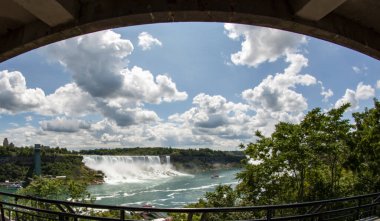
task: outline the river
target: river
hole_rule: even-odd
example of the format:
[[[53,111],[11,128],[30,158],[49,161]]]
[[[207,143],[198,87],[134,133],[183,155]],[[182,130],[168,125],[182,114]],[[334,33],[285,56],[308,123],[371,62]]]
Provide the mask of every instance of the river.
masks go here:
[[[89,186],[88,189],[92,196],[96,198],[95,203],[113,205],[136,206],[142,206],[148,204],[158,207],[174,208],[175,207],[182,207],[189,203],[197,202],[199,198],[203,197],[206,192],[212,191],[220,184],[224,184],[234,186],[238,183],[234,175],[241,170],[237,169],[225,169],[223,170],[219,170],[199,173],[190,175],[191,174],[185,174],[168,177],[152,180],[147,180],[139,182],[127,183],[107,183]],[[211,177],[216,174],[220,175],[217,179]]]

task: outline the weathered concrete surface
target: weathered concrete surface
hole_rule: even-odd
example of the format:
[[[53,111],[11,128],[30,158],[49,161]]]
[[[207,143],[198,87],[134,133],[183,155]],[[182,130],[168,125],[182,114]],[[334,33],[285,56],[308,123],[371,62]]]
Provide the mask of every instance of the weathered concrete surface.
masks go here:
[[[281,29],[308,35],[336,43],[361,52],[380,60],[380,0],[374,0],[37,0],[0,0],[0,62],[30,50],[64,39],[88,33],[111,28],[153,23],[198,21],[207,22],[229,22],[256,25]]]

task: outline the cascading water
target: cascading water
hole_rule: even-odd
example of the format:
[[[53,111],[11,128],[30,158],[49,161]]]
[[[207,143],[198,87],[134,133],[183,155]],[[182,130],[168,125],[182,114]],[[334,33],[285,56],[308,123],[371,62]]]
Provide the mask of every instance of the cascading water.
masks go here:
[[[170,156],[166,156],[165,160],[166,162],[161,163],[161,160],[159,156],[118,156],[96,155],[83,155],[83,161],[86,166],[94,170],[98,170],[102,171],[105,175],[105,183],[135,183],[153,180],[166,178],[174,176],[185,175],[172,169],[170,162]]]

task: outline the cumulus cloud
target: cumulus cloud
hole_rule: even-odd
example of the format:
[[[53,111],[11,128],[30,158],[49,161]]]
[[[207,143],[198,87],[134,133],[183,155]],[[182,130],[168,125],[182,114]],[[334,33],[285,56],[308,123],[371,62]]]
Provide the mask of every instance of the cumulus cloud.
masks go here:
[[[246,104],[230,102],[225,98],[219,95],[213,96],[202,93],[193,98],[193,107],[181,114],[174,114],[169,117],[170,122],[176,122],[190,129],[193,136],[209,135],[211,139],[214,135],[214,141],[221,139],[244,139],[250,137],[249,130],[245,127],[246,123],[250,121],[249,116],[245,113],[249,110],[249,106]]]
[[[122,73],[124,81],[123,82],[123,86],[118,95],[136,103],[153,103],[158,104],[164,101],[167,102],[186,100],[188,96],[186,92],[179,92],[176,87],[176,84],[172,81],[170,77],[163,75],[157,75],[155,78],[150,71],[144,70],[139,67],[135,66],[131,69],[123,69],[121,73]]]
[[[46,99],[47,101],[44,106],[41,107],[40,113],[46,115],[56,115],[54,114],[69,116],[83,116],[87,114],[92,113],[96,111],[95,105],[95,101],[88,92],[85,92],[81,89],[74,83],[69,83],[59,88],[53,93],[47,96]]]
[[[296,92],[292,89],[297,85],[301,85],[308,86],[316,83],[316,79],[312,76],[307,74],[303,75],[299,74],[301,68],[307,66],[307,60],[302,54],[287,54],[286,61],[291,63],[285,70],[284,73],[278,73],[275,75],[268,75],[259,85],[254,88],[243,91],[242,96],[244,99],[256,109],[262,109],[274,112],[282,111],[289,112],[299,112],[307,109],[307,103],[303,95]]]
[[[118,126],[128,126],[138,124],[142,124],[146,123],[159,121],[159,117],[157,115],[154,111],[146,110],[138,107],[136,108],[127,108],[123,106],[119,106],[119,104],[114,105],[113,103],[102,102],[98,102],[97,106],[102,114],[106,117],[113,120],[117,123]]]
[[[31,89],[26,88],[26,82],[24,76],[20,72],[16,71],[10,72],[6,70],[0,72],[0,112],[6,112],[15,113],[22,112],[35,109],[44,104],[45,100],[45,94],[43,90],[39,88]]]
[[[199,94],[193,98],[193,106],[188,110],[181,114],[174,114],[169,117],[169,122],[176,126],[178,131],[190,133],[193,137],[200,136],[198,139],[203,136],[209,137],[204,142],[208,141],[214,144],[218,143],[224,146],[223,142],[230,143],[235,142],[234,146],[237,146],[239,141],[242,142],[252,141],[254,138],[254,131],[259,130],[268,135],[273,132],[275,125],[280,121],[297,123],[304,117],[304,112],[308,107],[306,98],[295,90],[299,86],[311,86],[317,84],[317,80],[314,76],[307,74],[301,74],[302,69],[308,65],[308,59],[300,54],[287,53],[285,59],[289,64],[282,73],[267,76],[259,84],[252,88],[243,91],[241,95],[245,103],[234,103],[219,95],[212,96],[204,93]]]
[[[136,66],[131,68],[125,67],[128,62],[126,58],[133,50],[133,46],[130,41],[121,37],[121,35],[109,30],[83,36],[63,41],[47,47],[47,54],[55,59],[72,73],[74,82],[65,86],[60,89],[53,95],[49,97],[51,101],[56,101],[57,105],[56,111],[63,112],[67,115],[74,113],[83,113],[95,111],[100,112],[104,116],[113,120],[120,126],[129,126],[135,124],[154,121],[159,119],[157,115],[152,111],[146,110],[141,107],[146,103],[158,104],[162,102],[168,102],[179,101],[187,99],[187,93],[178,91],[175,84],[169,76],[165,75],[159,75],[155,76],[149,71]],[[73,101],[66,98],[70,94],[76,97]],[[67,105],[65,101],[70,101],[72,105]],[[51,111],[48,107],[44,109]],[[76,105],[79,103],[83,105]]]
[[[286,54],[286,61],[291,64],[285,69],[283,73],[278,73],[274,75],[269,75],[258,85],[252,89],[248,89],[242,92],[242,96],[256,113],[254,117],[253,122],[256,126],[262,128],[266,134],[271,133],[275,124],[279,121],[292,122],[297,122],[302,119],[303,113],[308,107],[306,98],[301,94],[294,90],[297,85],[308,86],[316,84],[317,80],[312,76],[308,74],[300,74],[301,69],[307,66],[308,62],[307,58],[300,54]]]
[[[47,49],[49,55],[54,55],[59,61],[63,65],[72,72],[74,81],[83,91],[88,93],[93,97],[107,99],[117,99],[121,97],[126,97],[136,103],[159,103],[163,101],[168,102],[180,100],[185,100],[187,96],[186,92],[179,92],[176,87],[175,83],[167,76],[163,75],[157,75],[156,77],[149,71],[136,66],[130,69],[124,67],[127,63],[126,57],[133,52],[133,46],[130,41],[122,38],[120,34],[108,30],[108,31],[99,32],[63,41],[51,46]]]
[[[192,101],[192,107],[181,113],[170,115],[167,120],[160,119],[155,112],[144,109],[144,103],[154,103],[169,102],[187,98],[187,94],[178,92],[175,85],[167,75],[161,75],[153,76],[150,72],[138,67],[134,67],[130,69],[125,68],[120,72],[123,76],[123,85],[115,95],[109,98],[93,97],[74,83],[68,84],[64,86],[51,95],[57,98],[49,98],[55,100],[67,94],[79,98],[78,102],[83,102],[83,106],[89,106],[85,109],[93,109],[106,118],[90,125],[85,122],[68,117],[40,122],[40,129],[35,129],[33,135],[46,142],[48,136],[52,137],[48,144],[53,145],[62,145],[66,144],[61,134],[67,134],[67,139],[79,139],[84,145],[101,146],[143,146],[201,146],[208,147],[212,146],[227,149],[235,148],[240,143],[250,142],[254,140],[254,131],[259,130],[268,135],[274,130],[274,125],[280,121],[297,122],[302,119],[304,112],[307,108],[307,100],[299,93],[295,91],[298,86],[309,86],[317,84],[317,80],[313,76],[306,74],[301,74],[302,68],[307,66],[308,60],[300,54],[286,54],[285,60],[290,64],[280,73],[266,77],[256,86],[241,93],[244,103],[228,101],[224,96],[201,93],[195,96]],[[56,107],[63,112],[66,106],[71,109],[69,104]],[[83,113],[83,110],[79,109],[74,112]],[[358,92],[362,98],[364,92]],[[91,141],[86,141],[79,135]],[[69,103],[69,100],[62,103]],[[27,140],[26,135],[22,136]]]
[[[70,116],[71,115],[83,115],[95,111],[93,100],[89,94],[83,91],[74,83],[67,84],[59,88],[53,93],[46,96],[43,90],[39,88],[32,89],[26,87],[26,80],[22,73],[17,71],[9,72],[5,70],[0,72],[0,111],[13,113],[26,112],[35,112],[44,115],[53,115],[57,114]],[[27,116],[25,121],[31,121],[33,117]]]
[[[373,86],[368,85],[364,85],[361,81],[357,86],[357,87],[355,91],[351,89],[346,89],[346,91],[343,97],[338,100],[335,104],[335,108],[337,108],[343,105],[348,103],[351,104],[351,109],[354,110],[359,108],[359,104],[360,100],[366,100],[375,96],[375,89],[371,87]]]
[[[46,47],[49,57],[56,59],[72,73],[75,83],[82,89],[95,97],[105,97],[110,96],[122,87],[123,77],[120,72],[125,64],[124,59],[133,52],[133,44],[128,40],[121,38],[121,35],[109,30],[86,35],[62,41]]]
[[[39,122],[41,127],[44,131],[63,132],[72,133],[77,132],[82,129],[88,129],[90,128],[90,124],[86,122],[81,120],[73,119],[59,118],[58,116],[58,118],[51,120],[45,121],[41,121]]]
[[[376,86],[377,89],[380,89],[380,80],[378,80]]]
[[[225,98],[219,95],[215,96],[212,96],[201,93],[193,98],[193,103],[194,107],[182,114],[181,118],[197,127],[210,128],[217,128],[217,127],[229,125],[233,123],[238,123],[244,121],[244,115],[239,115],[243,112],[248,110],[248,105],[246,105],[239,103],[228,102]],[[175,114],[170,118],[175,120]]]
[[[162,46],[162,42],[155,38],[150,34],[146,32],[141,32],[138,37],[138,44],[145,52],[145,50],[149,50],[154,46]]]
[[[237,39],[241,35],[244,40],[240,57],[235,57],[236,64],[256,66],[264,62],[271,62],[282,57],[290,64],[280,73],[267,76],[257,85],[240,93],[243,99],[241,103],[227,100],[224,96],[201,93],[193,98],[191,107],[186,111],[169,116],[167,120],[161,118],[153,111],[146,109],[145,104],[158,104],[185,100],[189,96],[186,92],[178,90],[175,83],[168,74],[154,74],[140,67],[128,67],[127,57],[133,50],[133,46],[129,41],[112,31],[99,32],[91,36],[84,36],[67,40],[46,48],[49,57],[55,58],[73,75],[73,82],[64,85],[51,94],[42,96],[37,105],[32,105],[28,108],[44,115],[59,115],[60,117],[50,120],[41,121],[38,128],[23,127],[18,130],[9,130],[2,134],[28,142],[38,142],[53,146],[95,146],[110,145],[114,147],[123,146],[192,146],[217,146],[225,148],[234,148],[241,142],[249,142],[254,140],[254,131],[258,129],[267,134],[273,132],[274,125],[280,121],[299,122],[308,106],[306,98],[296,91],[297,87],[315,85],[318,81],[310,74],[301,74],[302,69],[308,65],[308,60],[302,55],[295,53],[300,44],[306,41],[303,36],[273,31],[268,32],[250,27],[238,26],[232,28],[227,26],[229,37]],[[89,114],[98,114],[105,118],[92,124],[75,118]],[[321,95],[328,98],[332,92],[323,88]],[[366,89],[360,89],[357,97],[364,97]],[[24,78],[24,93],[30,93],[26,87]],[[272,40],[261,37],[267,33]],[[271,41],[279,42],[279,45],[272,45]],[[259,40],[264,42],[252,44]],[[246,32],[241,28],[247,28]]]
[[[44,49],[47,56],[51,59],[55,59],[71,73],[74,81],[62,86],[53,93],[46,96],[40,88],[33,89],[27,88],[24,76],[19,72],[12,72],[4,71],[0,72],[0,111],[14,113],[32,111],[44,115],[63,115],[69,117],[83,116],[94,113],[99,113],[108,118],[115,121],[119,126],[128,126],[143,123],[154,122],[160,120],[156,113],[143,108],[145,103],[159,104],[163,102],[170,102],[186,100],[188,96],[186,92],[182,92],[177,89],[176,85],[167,74],[160,74],[155,76],[149,71],[136,66],[131,68],[126,67],[127,62],[126,58],[133,52],[133,46],[131,42],[112,31],[103,31],[62,41],[48,46]]]
[[[280,30],[260,27],[236,24],[225,24],[224,26],[227,36],[234,40],[238,40],[241,36],[243,39],[241,46],[241,51],[235,53],[231,55],[231,61],[236,65],[245,65],[253,67],[258,67],[261,63],[268,62],[273,62],[287,53],[294,53],[301,44],[306,43],[306,37],[301,35]]]

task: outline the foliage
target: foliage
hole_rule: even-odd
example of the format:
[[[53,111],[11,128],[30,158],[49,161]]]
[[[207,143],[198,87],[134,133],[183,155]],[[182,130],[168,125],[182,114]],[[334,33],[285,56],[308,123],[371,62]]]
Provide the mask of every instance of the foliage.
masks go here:
[[[37,177],[36,175],[27,187],[18,190],[17,194],[34,196],[37,197],[50,199],[61,200],[65,200],[70,199],[70,201],[79,201],[84,202],[90,198],[90,193],[86,191],[87,186],[86,183],[75,180],[69,179],[56,179]]]
[[[363,113],[354,113],[353,116],[355,120],[355,126],[354,124],[355,131],[352,132],[351,152],[349,160],[347,163],[354,173],[357,179],[356,186],[357,193],[376,192],[380,191],[380,102],[375,99],[374,102],[374,108],[370,109],[366,108]]]
[[[220,187],[212,193],[206,193],[205,198],[189,206],[196,207],[219,207],[235,205],[240,206],[265,205],[318,200],[380,191],[380,102],[374,99],[374,107],[370,109],[366,108],[363,113],[353,113],[354,124],[350,124],[349,120],[342,118],[349,105],[344,105],[338,108],[325,112],[318,108],[311,110],[300,123],[295,124],[291,123],[281,122],[276,125],[275,130],[268,138],[260,132],[256,131],[257,141],[241,147],[247,157],[244,161],[244,168],[237,176],[239,183],[234,190]],[[230,219],[252,218],[255,214],[248,214],[230,215]],[[225,220],[225,217],[218,216],[215,220]],[[228,195],[233,197],[226,201]]]
[[[281,122],[277,125],[274,133],[269,137],[265,137],[259,132],[256,133],[258,139],[256,143],[252,143],[246,146],[242,146],[250,159],[247,163],[245,168],[238,176],[241,181],[237,188],[245,201],[249,203],[264,203],[262,204],[293,202],[301,202],[307,200],[314,200],[328,198],[341,195],[345,190],[339,185],[344,171],[343,164],[347,159],[349,132],[351,127],[348,120],[342,120],[342,115],[349,105],[345,105],[337,109],[333,109],[326,113],[321,112],[318,108],[309,112],[299,124],[294,124]]]
[[[88,182],[97,182],[102,180],[101,175],[99,178],[99,172],[91,170],[84,165],[82,161],[83,157],[64,148],[42,148],[41,152],[42,170],[42,175],[59,176],[65,176],[71,179],[77,179]],[[34,158],[33,160],[34,148],[30,147],[19,147],[15,148],[7,147],[0,147],[0,162],[2,166],[0,169],[0,181],[10,180],[11,181],[20,181],[24,180],[28,177],[32,177],[34,165],[33,166]]]
[[[232,207],[238,205],[237,201],[238,197],[236,191],[229,185],[220,185],[216,187],[215,191],[206,193],[204,198],[201,198],[198,202],[193,204],[189,204],[187,207],[194,208],[199,208],[222,207]],[[213,221],[228,220],[234,220],[238,218],[236,214],[226,213],[211,213],[207,215],[207,220]],[[171,215],[174,220],[186,220],[186,214],[173,213],[169,215]],[[193,214],[193,220],[201,220],[201,214]]]

